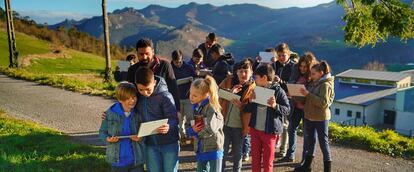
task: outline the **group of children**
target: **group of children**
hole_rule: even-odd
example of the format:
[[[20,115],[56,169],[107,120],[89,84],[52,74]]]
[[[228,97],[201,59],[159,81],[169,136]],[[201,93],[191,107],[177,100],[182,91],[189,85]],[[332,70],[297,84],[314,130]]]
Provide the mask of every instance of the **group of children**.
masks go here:
[[[242,162],[245,144],[251,145],[252,171],[258,172],[262,169],[266,172],[273,171],[273,163],[275,156],[275,147],[284,133],[289,136],[284,139],[289,145],[285,156],[278,162],[294,162],[296,131],[301,120],[303,120],[305,129],[303,160],[299,166],[294,171],[311,171],[311,164],[313,159],[316,139],[316,132],[324,157],[325,171],[330,171],[330,165],[331,161],[328,140],[328,125],[330,117],[329,107],[332,103],[334,94],[333,79],[329,66],[325,61],[318,62],[312,53],[307,52],[296,62],[290,58],[291,52],[286,44],[281,44],[276,47],[274,63],[261,63],[258,57],[255,61],[247,58],[233,65],[234,59],[224,54],[224,49],[218,44],[214,33],[210,33],[206,38],[206,42],[193,51],[191,60],[185,62],[181,51],[177,50],[172,53],[171,69],[173,70],[176,80],[193,76],[192,82],[183,84],[178,86],[179,106],[176,105],[175,97],[171,94],[164,78],[156,75],[153,68],[144,66],[136,69],[134,82],[121,82],[114,91],[118,101],[106,111],[99,132],[100,136],[107,144],[106,159],[112,166],[112,171],[144,171],[144,165],[147,171],[153,172],[170,171],[178,171],[178,154],[180,150],[179,140],[180,136],[193,139],[197,163],[197,171],[208,171],[217,172],[224,171],[231,150],[233,166],[233,171],[241,171]],[[136,137],[141,123],[168,118],[168,123],[158,128],[158,134],[141,138]],[[274,94],[267,100],[267,105],[262,105],[251,101],[260,95],[256,95],[253,89],[257,86],[263,87],[274,90]],[[301,90],[303,96],[295,97],[290,97],[286,83],[303,84],[307,87]],[[234,99],[230,101],[219,98],[219,88],[240,95],[240,99]],[[205,69],[211,69],[210,75],[202,76],[200,72]],[[203,61],[208,61],[208,65],[204,65]],[[143,56],[138,52],[138,57]],[[120,136],[131,136],[126,138]]]

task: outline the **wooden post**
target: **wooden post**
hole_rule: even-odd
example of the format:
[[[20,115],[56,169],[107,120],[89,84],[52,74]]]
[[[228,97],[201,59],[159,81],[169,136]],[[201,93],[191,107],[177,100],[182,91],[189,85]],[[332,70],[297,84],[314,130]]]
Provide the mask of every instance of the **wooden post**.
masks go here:
[[[112,77],[111,76],[111,63],[110,50],[109,31],[108,21],[108,17],[106,9],[106,0],[102,0],[102,7],[103,19],[104,45],[104,53],[106,62],[105,75],[105,82],[110,82]]]
[[[14,30],[13,19],[13,13],[11,9],[10,2],[10,0],[5,0],[5,7],[7,27],[8,38],[9,54],[9,67],[11,68],[16,67],[17,69],[18,65],[18,52],[16,47],[16,43]]]

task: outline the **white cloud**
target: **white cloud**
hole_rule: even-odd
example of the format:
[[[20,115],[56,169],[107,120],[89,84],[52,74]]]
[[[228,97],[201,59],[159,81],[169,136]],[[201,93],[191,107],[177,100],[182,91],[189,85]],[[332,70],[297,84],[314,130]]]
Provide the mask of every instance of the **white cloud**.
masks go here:
[[[21,16],[28,16],[35,21],[40,24],[46,23],[51,24],[55,24],[61,22],[66,19],[71,19],[78,20],[89,17],[94,16],[91,14],[86,14],[69,12],[59,11],[37,10],[39,11],[18,11]]]

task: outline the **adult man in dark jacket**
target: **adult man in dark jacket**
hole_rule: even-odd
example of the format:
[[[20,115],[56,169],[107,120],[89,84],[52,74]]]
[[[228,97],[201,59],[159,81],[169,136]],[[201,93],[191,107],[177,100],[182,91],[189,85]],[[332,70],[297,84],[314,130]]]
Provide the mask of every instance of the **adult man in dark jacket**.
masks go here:
[[[138,68],[144,66],[149,68],[153,71],[155,75],[162,77],[167,83],[168,91],[172,94],[174,99],[175,105],[178,112],[180,109],[180,104],[179,99],[178,88],[175,77],[173,69],[171,65],[168,61],[160,59],[159,57],[154,54],[153,42],[149,39],[145,38],[146,39],[139,39],[136,45],[137,54],[139,62],[135,64],[128,69],[128,74],[127,81],[135,84],[135,75]]]
[[[203,54],[203,61],[207,68],[212,68],[213,66],[214,61],[211,56],[209,52],[211,48],[212,47],[217,44],[217,38],[215,34],[215,33],[212,32],[211,34],[210,32],[206,38],[206,42],[201,44],[197,47],[202,50]]]

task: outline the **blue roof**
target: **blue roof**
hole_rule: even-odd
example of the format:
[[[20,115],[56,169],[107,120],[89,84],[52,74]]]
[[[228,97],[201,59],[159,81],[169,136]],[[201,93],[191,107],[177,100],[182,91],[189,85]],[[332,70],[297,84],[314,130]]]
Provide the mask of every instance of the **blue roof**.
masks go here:
[[[365,85],[354,84],[344,83],[340,83],[336,78],[335,83],[335,101],[342,102],[347,102],[354,103],[366,106],[375,102],[375,100],[382,98],[394,100],[395,100],[396,96],[396,94],[395,93],[390,95],[390,93],[395,92],[397,91],[392,91],[392,87],[375,86]],[[367,96],[365,101],[359,97],[364,96],[364,94],[368,94],[370,93],[371,96]],[[374,95],[374,98],[371,94],[375,94],[373,93],[379,93],[375,96],[380,96],[376,98]],[[385,97],[381,97],[382,94]]]
[[[338,79],[335,79],[334,85],[335,93],[335,100],[343,99],[344,98],[353,96],[358,95],[374,92],[383,90],[390,89],[390,87],[376,86],[364,85],[352,84],[344,83],[340,83]]]

